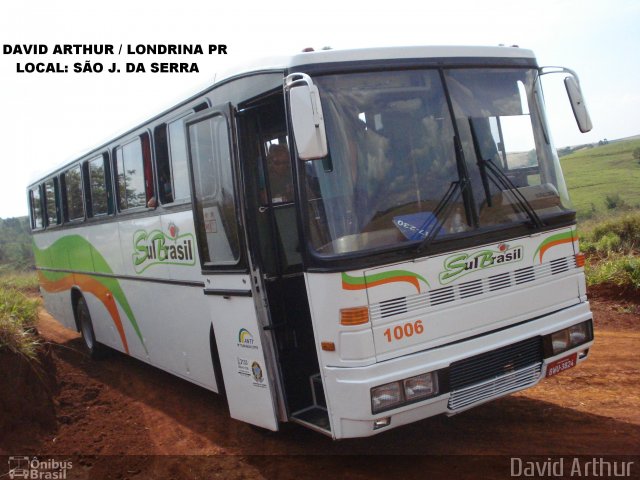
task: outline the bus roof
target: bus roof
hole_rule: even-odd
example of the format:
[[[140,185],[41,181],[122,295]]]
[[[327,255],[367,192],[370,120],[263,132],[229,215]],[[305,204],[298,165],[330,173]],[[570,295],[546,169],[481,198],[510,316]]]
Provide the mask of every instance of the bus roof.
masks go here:
[[[111,137],[99,146],[88,148],[79,155],[58,164],[53,168],[33,175],[29,183],[29,188],[79,160],[95,153],[110,143],[138,129],[146,123],[152,121],[193,100],[199,96],[206,94],[218,86],[232,79],[261,72],[292,71],[298,67],[314,65],[383,60],[455,58],[518,58],[535,59],[534,53],[530,50],[517,47],[493,46],[402,46],[398,47],[387,47],[344,49],[325,49],[317,51],[305,51],[286,56],[263,58],[247,64],[226,71],[217,76],[212,84],[150,118],[145,122]]]
[[[330,49],[315,51],[303,51],[293,55],[261,59],[255,62],[226,71],[216,80],[216,84],[237,76],[267,70],[291,70],[297,67],[330,63],[341,63],[361,61],[416,59],[457,58],[536,58],[531,50],[520,48],[516,46],[511,47],[499,46],[492,47],[480,46],[406,46],[404,47],[389,47],[346,49]]]

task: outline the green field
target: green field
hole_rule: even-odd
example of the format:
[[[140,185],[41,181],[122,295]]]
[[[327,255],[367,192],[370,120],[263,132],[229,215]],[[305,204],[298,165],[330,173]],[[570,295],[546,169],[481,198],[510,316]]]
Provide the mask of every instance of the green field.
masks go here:
[[[633,209],[640,209],[640,162],[633,158],[633,150],[640,147],[640,139],[611,142],[606,145],[583,149],[561,158],[561,162],[567,184],[574,206],[577,210],[579,219],[586,219],[598,214],[604,214],[611,213],[607,205],[607,196],[614,199],[617,194],[622,202],[618,202],[618,210],[627,207]]]

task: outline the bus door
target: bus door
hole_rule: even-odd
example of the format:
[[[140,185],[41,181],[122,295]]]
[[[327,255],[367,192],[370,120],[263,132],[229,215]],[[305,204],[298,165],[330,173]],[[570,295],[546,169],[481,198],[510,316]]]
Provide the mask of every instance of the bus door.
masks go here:
[[[234,163],[233,134],[230,105],[208,109],[195,116],[186,123],[193,197],[194,218],[199,254],[205,283],[204,292],[211,320],[210,336],[213,366],[217,383],[224,385],[231,417],[272,430],[278,430],[275,387],[278,383],[273,352],[258,315],[249,270],[247,253],[244,249],[242,219]]]
[[[265,328],[273,334],[286,402],[286,414],[289,419],[326,433],[330,431],[328,416],[323,392],[307,294],[303,272],[300,239],[299,235],[283,95],[281,89],[239,108],[238,119],[244,183],[247,194],[247,224],[254,266],[269,323]]]

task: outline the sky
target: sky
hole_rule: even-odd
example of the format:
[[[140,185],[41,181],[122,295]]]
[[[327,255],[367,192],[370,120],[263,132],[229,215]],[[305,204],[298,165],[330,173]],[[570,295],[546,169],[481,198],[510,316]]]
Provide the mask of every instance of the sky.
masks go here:
[[[579,133],[566,99],[549,86],[546,94],[551,131],[556,148],[640,134],[640,2],[633,0],[546,0],[526,2],[512,0],[386,1],[348,2],[344,0],[324,0],[320,2],[213,1],[185,0],[178,2],[137,0],[100,2],[66,0],[5,2],[0,13],[0,43],[3,47],[0,57],[0,166],[0,218],[27,215],[26,186],[41,174],[57,167],[206,87],[224,72],[257,59],[300,52],[305,47],[355,48],[414,45],[516,45],[533,50],[540,65],[566,66],[578,72],[594,127],[588,134]],[[5,53],[3,45],[46,44],[51,53],[55,44],[172,44],[226,44],[227,55],[164,56],[159,59],[149,55],[92,56],[86,55],[21,55]],[[16,64],[59,62],[70,66],[87,60],[104,63],[106,69],[110,63],[168,61],[197,62],[199,73],[18,73]]]

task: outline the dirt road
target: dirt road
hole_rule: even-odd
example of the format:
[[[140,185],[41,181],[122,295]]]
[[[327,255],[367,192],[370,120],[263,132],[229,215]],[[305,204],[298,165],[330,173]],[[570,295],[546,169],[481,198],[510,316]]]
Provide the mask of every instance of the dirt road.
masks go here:
[[[509,478],[510,457],[561,455],[589,459],[603,455],[640,455],[640,303],[635,299],[611,299],[610,292],[591,292],[596,329],[596,342],[586,363],[543,382],[538,386],[450,418],[439,416],[370,438],[336,442],[295,425],[284,425],[279,433],[266,433],[229,418],[225,401],[214,394],[119,353],[102,362],[92,362],[82,352],[79,335],[62,327],[43,310],[39,327],[41,335],[54,346],[59,391],[54,395],[57,427],[47,432],[15,431],[0,447],[0,452],[8,455],[69,456],[75,463],[67,478],[117,479],[178,478]],[[640,472],[638,461],[632,476]]]

